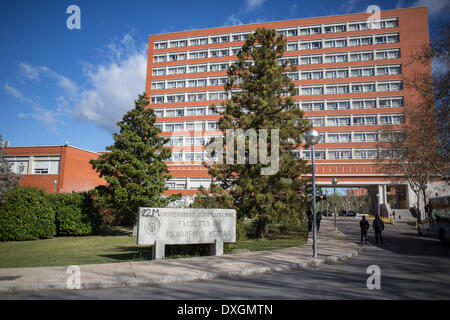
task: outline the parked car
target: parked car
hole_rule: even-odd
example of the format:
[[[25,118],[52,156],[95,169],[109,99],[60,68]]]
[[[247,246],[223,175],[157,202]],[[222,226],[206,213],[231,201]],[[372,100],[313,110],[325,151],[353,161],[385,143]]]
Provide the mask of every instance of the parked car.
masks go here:
[[[339,212],[339,216],[346,216],[347,215],[347,211],[346,210],[342,210]]]
[[[429,236],[429,222],[427,218],[426,218],[422,220],[422,222],[417,225],[418,234],[422,236]]]
[[[348,211],[346,215],[349,216],[356,216],[356,212],[351,210],[349,211]]]

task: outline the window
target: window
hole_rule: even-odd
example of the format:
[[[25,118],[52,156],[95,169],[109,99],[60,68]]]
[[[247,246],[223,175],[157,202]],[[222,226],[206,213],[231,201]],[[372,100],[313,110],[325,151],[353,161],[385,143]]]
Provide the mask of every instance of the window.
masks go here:
[[[189,79],[188,82],[188,87],[200,87],[205,86],[207,85],[206,80],[207,79]]]
[[[351,134],[349,133],[328,133],[327,136],[327,142],[332,143],[342,143],[351,142]]]
[[[170,48],[174,48],[179,47],[187,46],[187,40],[177,40],[173,41],[170,41],[169,46]]]
[[[341,69],[343,70],[326,70],[326,78],[344,78],[348,77],[348,71],[345,69]]]
[[[286,49],[286,51],[294,51],[298,50],[298,43],[288,43]]]
[[[151,99],[151,103],[154,104],[160,103],[164,103],[164,96],[152,96]]]
[[[168,95],[167,98],[167,102],[170,103],[179,102],[183,102],[185,101],[185,97],[184,94],[182,95]]]
[[[330,33],[345,32],[346,30],[346,25],[344,24],[339,24],[341,25],[325,26],[324,27],[324,32],[326,33]]]
[[[167,84],[167,88],[171,89],[174,88],[183,88],[187,85],[186,84],[185,80],[180,80],[182,81],[168,81]]]
[[[189,55],[189,59],[201,59],[208,58],[208,52],[206,51],[200,51],[196,52],[190,52]]]
[[[207,72],[207,65],[192,65],[188,67],[188,72],[191,73],[196,73]]]
[[[301,94],[304,95],[312,95],[323,94],[323,87],[321,86],[319,87],[302,87],[301,90]]]
[[[321,150],[315,150],[314,153],[315,160],[316,159],[322,160],[325,159],[325,151]],[[305,150],[303,151],[302,152],[302,158],[306,160],[310,160],[312,152],[309,150]]]
[[[328,159],[352,159],[351,150],[328,150]]]
[[[400,49],[397,49],[393,50],[389,50],[381,51],[377,51],[375,56],[377,60],[388,59],[395,59],[400,58]]]
[[[279,35],[283,35],[285,37],[297,36],[298,34],[297,28],[293,29],[291,29],[281,30],[277,31],[278,36]]]
[[[206,114],[206,110],[205,107],[191,107],[187,109],[187,116],[197,116],[204,115]]]
[[[218,85],[222,86],[225,85],[228,79],[229,78],[222,77],[224,78],[210,78],[209,81],[209,85],[212,86],[220,86]]]
[[[165,87],[165,82],[152,82],[152,90],[157,90],[164,89]]]
[[[375,116],[353,116],[353,125],[376,125],[377,123],[377,117]]]
[[[296,81],[294,80],[299,80],[299,76],[297,72],[295,73],[288,73],[287,75],[290,79]]]
[[[204,45],[208,44],[208,39],[206,36],[205,38],[201,38],[193,39],[190,40],[190,45],[193,46],[200,45]]]
[[[300,31],[300,35],[306,35],[317,34],[321,34],[322,32],[322,28],[319,26],[315,27],[301,28]]]
[[[352,87],[352,92],[355,93],[371,92],[375,92],[375,84],[353,84]]]
[[[34,158],[33,168],[33,173],[36,174],[58,174],[59,172],[60,157],[58,156],[37,156],[35,157]]]
[[[205,123],[203,122],[194,122],[190,123],[186,123],[186,130],[191,131],[204,131],[205,129]]]
[[[380,22],[380,27],[383,28],[393,28],[398,26],[398,19],[395,19],[391,20],[384,20]]]
[[[312,56],[310,57],[301,57],[301,59],[300,60],[302,65],[313,64],[321,64],[322,62],[322,56]]]
[[[4,157],[4,158],[8,163],[10,166],[11,171],[17,174],[27,174],[28,172],[29,161],[29,157],[23,157],[18,156],[14,157]]]
[[[167,47],[167,42],[158,42],[160,43],[155,43],[155,47],[154,45],[155,50],[164,49],[168,48]]]
[[[322,41],[320,41],[314,40],[316,41],[305,42],[301,42],[300,45],[300,50],[309,50],[318,49],[322,48]]]
[[[347,60],[347,54],[340,54],[336,55],[326,55],[325,58],[325,63],[335,63],[346,62]]]
[[[306,72],[302,72],[301,75],[301,79],[303,80],[318,79],[322,79],[323,77],[323,72],[321,71],[310,71]]]
[[[278,59],[277,63],[279,64],[277,65],[290,65],[288,64],[297,65],[298,63],[298,58],[281,58],[283,59]]]
[[[187,54],[185,53],[173,53],[168,55],[168,61],[177,61],[186,60],[187,58]]]
[[[349,41],[349,46],[356,46],[371,45],[372,43],[372,37],[360,37],[356,38],[350,38]]]
[[[378,86],[378,91],[382,92],[391,91],[397,91],[402,90],[402,82],[390,82],[388,83],[379,83]]]
[[[170,109],[166,109],[166,117],[179,117],[184,116],[184,109],[176,109],[168,108]]]
[[[326,94],[339,94],[348,93],[349,91],[349,86],[347,85],[335,85],[331,86],[326,86]]]
[[[355,159],[375,159],[377,156],[377,150],[361,150],[357,149],[354,151]]]
[[[198,189],[201,187],[207,189],[210,187],[211,183],[211,179],[190,179],[190,189]]]
[[[374,68],[372,67],[368,67],[370,68],[363,68],[351,69],[351,74],[350,72],[351,77],[361,77],[370,76],[374,76]]]
[[[228,63],[222,63],[218,64],[211,64],[210,67],[210,71],[226,71],[228,69],[229,65]]]
[[[381,115],[380,118],[380,124],[403,124],[404,122],[404,116],[402,115]]]
[[[325,125],[325,119],[322,117],[308,117],[308,119],[311,123],[313,127],[321,127]]]
[[[218,49],[216,50],[211,50],[210,53],[210,57],[214,58],[216,57],[220,57],[229,56],[229,49]]]
[[[389,35],[375,36],[375,43],[377,44],[381,44],[394,43],[399,42],[399,38],[398,34],[394,34],[396,35]]]
[[[154,57],[154,62],[156,63],[161,62],[165,62],[167,60],[167,56],[165,55],[157,55],[155,56]]]
[[[377,67],[377,75],[392,75],[401,74],[401,67],[399,66],[379,66],[381,67]]]
[[[236,34],[232,35],[232,40],[233,42],[238,41],[243,41],[247,40],[250,34]]]
[[[162,109],[154,109],[154,114],[158,117],[163,117],[164,115],[164,110]]]
[[[353,141],[356,142],[374,142],[378,141],[378,137],[377,133],[373,132],[367,132],[369,133],[361,132],[355,132],[353,136]]]
[[[214,44],[220,43],[229,42],[229,36],[212,36],[211,39],[211,43]]]
[[[188,101],[205,101],[206,99],[206,93],[189,93],[188,96]]]
[[[369,27],[367,23],[368,22],[360,22],[358,23],[353,23],[349,24],[348,30],[351,31],[367,30]]]
[[[380,98],[379,102],[379,106],[380,108],[393,107],[401,107],[404,105],[403,98]]]
[[[322,102],[303,102],[302,105],[302,110],[307,111],[311,111],[324,110],[324,103]]]
[[[335,117],[331,118],[328,118],[327,121],[327,126],[347,126],[351,125],[351,118],[349,117]]]
[[[181,74],[185,74],[186,72],[186,67],[169,67],[168,70],[168,74],[170,75]]]
[[[209,95],[209,100],[223,100],[228,99],[227,93],[223,92],[210,92]]]
[[[352,108],[355,109],[361,109],[376,108],[376,100],[353,100],[352,103]]]
[[[348,101],[327,101],[327,110],[341,110],[350,109],[350,102]]]
[[[154,70],[153,68],[153,72],[152,75],[155,76],[166,75],[166,68],[155,68]]]
[[[347,45],[347,40],[345,39],[337,39],[335,40],[325,40],[324,43],[324,48],[329,48],[346,47]]]

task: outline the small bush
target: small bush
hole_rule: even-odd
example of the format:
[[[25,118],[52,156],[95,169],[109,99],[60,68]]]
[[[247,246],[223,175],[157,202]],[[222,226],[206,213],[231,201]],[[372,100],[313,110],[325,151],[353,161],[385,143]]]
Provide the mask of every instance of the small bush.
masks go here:
[[[3,206],[0,210],[0,239],[4,241],[13,240],[33,240],[41,238],[50,238],[56,235],[55,214],[50,202],[44,190],[33,187],[22,187],[18,186],[8,191],[5,196],[5,200]]]
[[[86,193],[62,193],[60,194],[49,194],[48,196],[55,212],[55,221],[58,236],[80,236],[89,235],[97,232],[99,225],[99,216],[98,211],[94,208],[91,197]]]

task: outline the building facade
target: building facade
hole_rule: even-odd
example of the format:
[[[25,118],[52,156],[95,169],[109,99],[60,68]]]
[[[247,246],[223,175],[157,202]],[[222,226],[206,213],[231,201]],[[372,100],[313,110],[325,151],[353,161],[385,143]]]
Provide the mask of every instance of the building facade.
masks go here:
[[[48,193],[76,192],[87,191],[101,185],[106,184],[105,180],[96,173],[88,161],[92,159],[97,159],[100,154],[95,152],[85,150],[68,145],[62,146],[38,146],[8,147],[3,150],[7,153],[4,157],[10,164],[12,171],[21,175],[20,184],[23,186],[32,186],[44,189]]]
[[[169,147],[173,149],[172,160],[167,162],[173,179],[168,182],[169,193],[182,193],[185,200],[189,202],[200,186],[208,187],[211,179],[201,161],[206,160],[204,149],[209,139],[221,135],[217,127],[219,116],[208,106],[218,104],[229,98],[222,88],[227,79],[226,71],[236,58],[237,53],[249,35],[259,27],[275,29],[287,39],[286,53],[280,63],[289,60],[298,66],[297,71],[288,73],[298,89],[297,104],[321,136],[320,143],[315,146],[316,172],[317,181],[320,185],[330,187],[332,177],[338,177],[340,187],[367,187],[380,204],[387,201],[386,186],[391,183],[389,178],[379,174],[376,166],[378,131],[382,125],[392,125],[400,128],[405,123],[404,106],[413,95],[404,86],[403,78],[421,66],[417,64],[409,64],[409,55],[429,42],[427,7],[381,11],[381,20],[373,28],[368,13],[353,14],[272,22],[151,35],[149,41],[146,92],[151,100],[151,106],[157,115],[157,124],[162,131],[161,135],[170,137]],[[406,207],[414,195],[405,183],[402,187]],[[298,156],[304,159],[311,159],[311,151],[307,149],[298,149]]]

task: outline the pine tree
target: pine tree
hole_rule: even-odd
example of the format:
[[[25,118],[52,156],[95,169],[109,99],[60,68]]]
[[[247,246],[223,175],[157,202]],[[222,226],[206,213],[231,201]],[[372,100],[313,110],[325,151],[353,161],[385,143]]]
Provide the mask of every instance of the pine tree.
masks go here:
[[[225,86],[225,91],[231,94],[231,99],[222,103],[224,110],[218,124],[220,131],[235,130],[241,129],[244,133],[251,129],[259,133],[261,129],[267,129],[267,149],[272,150],[272,134],[279,133],[279,170],[272,174],[262,174],[261,170],[268,166],[260,161],[256,163],[249,161],[250,151],[249,146],[256,146],[245,138],[245,163],[238,164],[235,158],[232,164],[227,160],[222,163],[209,164],[209,172],[213,179],[213,184],[218,184],[221,188],[211,188],[211,190],[223,190],[233,196],[235,209],[237,208],[238,217],[249,217],[255,222],[258,236],[264,237],[269,222],[298,222],[303,211],[302,204],[305,200],[303,191],[310,180],[303,176],[311,171],[305,160],[296,159],[294,149],[300,145],[304,134],[310,127],[310,123],[304,118],[303,113],[296,105],[293,96],[297,95],[296,87],[285,72],[296,70],[295,66],[277,63],[285,51],[286,41],[282,36],[277,36],[276,31],[260,28],[250,36],[238,54],[238,61],[231,65],[228,71],[228,80]],[[259,144],[258,154],[264,151]],[[279,129],[277,133],[270,130]],[[230,148],[227,141],[226,149]]]
[[[1,133],[0,136],[0,205],[4,201],[4,197],[7,191],[19,185],[20,175],[17,174],[11,171],[10,165],[4,158],[6,151],[4,151],[4,144]]]
[[[135,108],[126,113],[121,121],[116,124],[120,127],[120,134],[114,133],[114,144],[106,148],[111,152],[100,155],[97,160],[89,161],[93,167],[108,184],[97,188],[95,193],[100,203],[119,212],[124,223],[131,224],[136,222],[137,214],[139,206],[165,207],[171,202],[179,199],[180,195],[161,196],[166,189],[165,183],[169,178],[167,165],[163,162],[171,157],[171,149],[163,146],[169,140],[158,135],[161,131],[154,125],[156,117],[152,109],[146,107],[150,104],[147,96],[144,92],[135,102]]]

